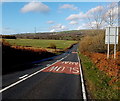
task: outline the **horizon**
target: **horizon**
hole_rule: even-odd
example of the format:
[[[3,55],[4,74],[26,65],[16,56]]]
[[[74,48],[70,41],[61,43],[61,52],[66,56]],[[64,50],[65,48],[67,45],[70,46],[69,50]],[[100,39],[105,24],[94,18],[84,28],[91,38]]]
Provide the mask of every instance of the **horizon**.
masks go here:
[[[75,31],[80,31],[87,30],[85,31],[90,30],[106,30],[104,29],[82,29],[78,30],[68,30],[56,32],[38,32],[34,33],[36,32],[30,33],[25,32],[23,33],[17,33],[11,34],[13,33],[9,34],[0,34],[1,35],[15,35],[28,34],[40,34],[53,33],[58,33],[62,32]]]

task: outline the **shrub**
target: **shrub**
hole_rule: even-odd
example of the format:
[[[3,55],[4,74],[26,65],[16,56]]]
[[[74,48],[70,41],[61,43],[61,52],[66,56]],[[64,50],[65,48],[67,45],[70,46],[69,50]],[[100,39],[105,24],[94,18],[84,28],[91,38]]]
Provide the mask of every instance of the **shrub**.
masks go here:
[[[1,44],[2,42],[2,47],[6,46],[4,47],[10,47],[11,45],[4,39],[2,39]]]
[[[100,33],[95,35],[94,36],[90,35],[83,37],[83,38],[80,42],[80,51],[83,52],[91,52],[106,53],[107,51],[107,45],[105,43],[105,34],[104,33]],[[114,49],[114,45],[110,45],[110,53],[113,53]],[[119,37],[119,42],[117,46],[117,51],[120,51],[120,35]]]
[[[101,53],[106,52],[107,47],[106,49],[104,34],[99,34],[95,36],[87,36],[82,39],[80,43],[80,51],[83,52],[100,52]]]
[[[2,38],[7,39],[16,39],[16,36],[12,35],[2,35]]]
[[[54,43],[50,43],[49,48],[56,49],[56,45]]]

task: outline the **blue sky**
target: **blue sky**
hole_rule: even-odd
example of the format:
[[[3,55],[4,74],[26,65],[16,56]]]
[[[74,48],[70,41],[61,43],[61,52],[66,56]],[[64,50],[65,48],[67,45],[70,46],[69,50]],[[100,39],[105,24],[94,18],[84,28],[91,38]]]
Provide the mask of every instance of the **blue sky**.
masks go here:
[[[37,32],[52,32],[57,31],[72,30],[83,29],[87,28],[84,26],[86,22],[87,23],[85,20],[78,18],[76,18],[84,15],[84,14],[90,10],[90,9],[95,8],[98,6],[108,5],[108,3],[106,2],[36,2],[35,4],[31,4],[34,2],[5,2],[1,5],[2,7],[2,34],[12,34],[28,32],[34,32],[35,26]]]

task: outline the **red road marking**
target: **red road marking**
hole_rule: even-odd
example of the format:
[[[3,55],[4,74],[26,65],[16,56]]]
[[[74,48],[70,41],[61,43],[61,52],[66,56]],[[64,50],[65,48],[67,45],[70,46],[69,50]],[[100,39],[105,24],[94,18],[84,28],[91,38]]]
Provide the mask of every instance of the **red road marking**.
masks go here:
[[[62,61],[58,62],[55,64],[48,67],[47,69],[43,70],[43,72],[51,72],[60,73],[73,74],[79,75],[80,74],[79,67],[79,62],[75,62],[65,61]]]
[[[78,53],[76,52],[71,52],[74,53]]]

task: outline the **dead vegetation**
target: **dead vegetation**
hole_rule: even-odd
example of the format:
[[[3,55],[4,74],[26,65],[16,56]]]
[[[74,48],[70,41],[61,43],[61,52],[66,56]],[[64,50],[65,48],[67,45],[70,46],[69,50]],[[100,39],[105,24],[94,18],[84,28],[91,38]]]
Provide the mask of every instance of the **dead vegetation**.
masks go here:
[[[120,73],[119,75],[120,67],[120,35],[119,38],[119,42],[117,46],[117,50],[116,59],[114,59],[114,45],[110,45],[110,57],[111,58],[107,59],[107,45],[105,45],[105,33],[97,33],[99,34],[89,35],[88,35],[82,38],[82,40],[80,42],[79,48],[82,55],[81,56],[81,60],[83,61],[82,65],[84,66],[84,71],[85,75],[87,75],[85,79],[87,80],[87,85],[89,85],[88,89],[90,90],[88,91],[92,96],[90,96],[94,99],[100,99],[104,98],[111,99],[118,99],[118,92],[120,89],[120,85],[119,87],[120,81]],[[85,59],[84,58],[85,57],[89,58],[88,61]],[[94,77],[94,75],[96,75],[95,79],[97,79],[95,82]],[[99,90],[97,85],[99,85],[101,89],[100,88]],[[94,87],[90,88],[90,87],[94,85]],[[105,94],[104,92],[106,91],[106,93]],[[103,83],[100,83],[101,81]],[[104,91],[102,92],[102,89]],[[102,73],[97,73],[100,72]],[[100,82],[98,82],[99,80]],[[83,57],[82,56],[83,54]],[[94,65],[91,65],[92,64]]]

